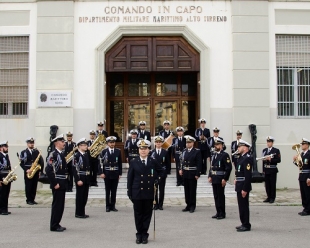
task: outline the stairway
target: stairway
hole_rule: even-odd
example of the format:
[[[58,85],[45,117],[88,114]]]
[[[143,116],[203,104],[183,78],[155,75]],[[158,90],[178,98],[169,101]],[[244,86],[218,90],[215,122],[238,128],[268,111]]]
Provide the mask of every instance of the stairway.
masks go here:
[[[172,170],[171,176],[169,174],[166,180],[165,194],[165,198],[184,198],[184,191],[183,186],[176,187],[176,179],[175,170]],[[202,175],[198,180],[197,193],[197,198],[208,197],[213,197],[212,187],[208,180],[206,175]],[[89,199],[101,198],[105,198],[104,180],[98,177],[98,187],[90,187],[89,192]],[[127,169],[123,169],[123,175],[120,180],[118,185],[117,194],[117,198],[127,198]],[[225,190],[226,197],[237,197],[234,189],[234,185],[227,183]],[[66,198],[75,198],[75,189],[73,189],[73,192],[66,192]]]

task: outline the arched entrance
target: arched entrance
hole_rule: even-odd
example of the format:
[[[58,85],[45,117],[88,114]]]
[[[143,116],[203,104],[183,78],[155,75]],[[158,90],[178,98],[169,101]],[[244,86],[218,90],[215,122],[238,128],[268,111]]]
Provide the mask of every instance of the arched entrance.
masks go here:
[[[119,146],[121,146],[128,136],[128,132],[133,128],[135,128],[140,120],[145,120],[147,123],[147,129],[150,130],[152,135],[156,135],[161,129],[162,122],[166,119],[171,120],[173,130],[178,126],[182,126],[186,129],[186,133],[193,135],[196,127],[196,122],[199,114],[199,90],[198,83],[199,79],[200,59],[199,53],[182,37],[160,37],[124,37],[107,52],[105,56],[106,88],[106,109],[107,129],[110,135],[116,135],[119,139]]]

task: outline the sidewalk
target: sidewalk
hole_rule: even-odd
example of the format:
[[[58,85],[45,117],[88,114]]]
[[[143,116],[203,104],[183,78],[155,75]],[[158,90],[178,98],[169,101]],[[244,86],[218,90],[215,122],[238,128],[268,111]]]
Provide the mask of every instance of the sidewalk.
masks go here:
[[[270,205],[286,206],[291,205],[289,206],[301,205],[300,193],[299,189],[277,189],[277,197],[274,204],[264,203],[263,202],[266,198],[265,189],[263,183],[253,183],[252,185],[253,189],[250,196],[250,205],[261,206],[272,206]],[[45,189],[38,190],[36,200],[40,204],[31,206],[26,204],[24,191],[11,191],[9,201],[9,207],[18,208],[43,208],[51,206],[52,199],[51,190]],[[165,198],[164,207],[175,206],[184,206],[185,204],[184,197],[180,198],[175,198],[171,197],[169,198]],[[214,206],[214,201],[213,197],[197,197],[197,206]],[[95,198],[93,199],[89,199],[87,205],[89,207],[102,207],[105,203],[105,199]],[[121,206],[132,207],[132,204],[129,199],[123,198],[117,200],[116,206]],[[226,206],[237,206],[237,201],[236,197],[226,197]],[[75,207],[75,198],[66,199],[66,207]]]

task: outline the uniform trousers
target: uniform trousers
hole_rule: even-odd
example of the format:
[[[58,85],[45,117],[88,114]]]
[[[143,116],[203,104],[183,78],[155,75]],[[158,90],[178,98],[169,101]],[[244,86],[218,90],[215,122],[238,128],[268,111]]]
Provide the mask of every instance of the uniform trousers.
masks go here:
[[[160,207],[163,207],[163,205],[165,193],[166,177],[162,178],[159,181],[158,188],[157,186],[155,198],[156,204],[157,205]],[[158,192],[159,190],[159,194]]]
[[[60,223],[63,215],[65,204],[65,198],[66,190],[64,189],[52,189],[53,198],[51,212],[50,230],[55,230],[60,227]]]
[[[197,185],[197,181],[194,177],[194,179],[190,179],[184,178],[184,185],[185,201],[187,206],[186,207],[187,210],[195,210],[196,206],[196,199]]]
[[[276,196],[276,189],[277,173],[266,174],[265,172],[265,188],[267,196],[267,198],[271,200],[275,200]]]
[[[136,199],[132,199],[133,203],[135,222],[137,232],[136,235],[137,238],[148,238],[149,235],[148,232],[149,227],[152,216],[153,204],[153,199],[144,199],[140,200]]]
[[[304,209],[304,211],[310,214],[310,186],[307,186],[307,185],[306,181],[299,181],[301,197],[302,201],[302,205]]]
[[[202,163],[201,174],[205,175],[207,171],[207,164],[208,156],[207,158],[208,154],[208,151],[206,150],[199,150],[201,151]]]
[[[116,200],[116,196],[119,179],[112,179],[104,178],[105,185],[106,199],[106,208],[115,208]]]
[[[86,215],[85,214],[85,207],[87,203],[88,199],[89,188],[89,184],[82,183],[84,184],[81,186],[76,185],[76,208],[75,215],[82,216]]]
[[[39,177],[39,170],[38,173],[37,171],[32,179],[28,179],[26,171],[24,174],[25,185],[25,189],[26,201],[29,202],[27,201],[33,202],[35,199],[37,190],[37,186]]]
[[[251,225],[249,221],[250,216],[249,207],[249,191],[246,196],[246,197],[243,198],[241,192],[237,192],[237,197],[239,210],[239,214],[240,220],[243,226],[250,229],[251,227]]]
[[[225,206],[225,187],[222,187],[222,184],[212,184],[213,192],[215,203],[215,205],[218,217],[219,216],[226,217]]]
[[[11,183],[8,183],[8,185],[4,185],[2,182],[2,186],[0,188],[0,213],[4,213],[8,212],[8,201],[11,185]]]

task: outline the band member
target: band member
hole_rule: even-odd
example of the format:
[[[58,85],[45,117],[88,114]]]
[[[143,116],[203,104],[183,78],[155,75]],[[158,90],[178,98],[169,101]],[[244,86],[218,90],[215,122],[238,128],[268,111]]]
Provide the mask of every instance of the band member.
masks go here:
[[[151,136],[150,132],[145,130],[146,126],[146,122],[144,121],[140,121],[139,124],[139,128],[138,139],[142,139],[140,138],[145,139],[151,141]]]
[[[163,210],[163,205],[165,193],[166,178],[167,178],[166,168],[169,162],[168,154],[167,150],[161,148],[164,141],[164,138],[161,136],[156,136],[155,139],[155,147],[150,153],[151,157],[157,161],[160,165],[162,168],[162,175],[160,180],[158,184],[158,188],[156,189],[155,202],[156,202],[154,208],[155,210],[160,209],[158,210]]]
[[[281,159],[280,150],[274,147],[273,146],[274,142],[274,138],[271,136],[266,137],[267,143],[267,148],[263,149],[262,154],[263,157],[267,156],[263,161],[263,172],[265,175],[265,188],[267,196],[267,198],[262,202],[265,202],[274,203],[276,196],[276,189],[277,175],[278,171],[277,164],[281,162]]]
[[[216,210],[216,214],[212,218],[220,219],[224,219],[226,217],[225,204],[225,189],[226,183],[229,179],[232,168],[230,159],[229,154],[223,151],[224,140],[218,137],[215,141],[215,151],[211,159],[211,164],[209,173],[208,180],[212,185],[214,198]]]
[[[4,142],[0,142],[0,180],[3,180],[8,174],[11,169],[11,165],[8,153],[8,141],[2,141]],[[3,215],[8,215],[12,213],[8,211],[8,202],[11,185],[11,181],[6,185],[0,181],[0,214]]]
[[[38,204],[35,200],[37,190],[37,186],[40,173],[42,173],[42,171],[44,167],[44,162],[43,158],[40,154],[40,153],[34,146],[35,139],[32,137],[30,137],[26,139],[27,147],[25,150],[21,151],[20,156],[20,165],[24,171],[25,191],[26,199],[26,203],[30,205]],[[33,178],[28,178],[28,174],[32,173],[31,169],[32,165],[36,160],[37,164],[41,166],[41,169],[36,172],[32,177]]]
[[[93,186],[98,187],[97,179],[98,165],[98,157],[95,157],[95,158],[91,156],[89,150],[88,151],[89,160],[90,166],[90,186]],[[94,142],[96,138],[96,133],[94,130],[90,130],[89,135],[90,133],[90,139],[87,141],[88,147],[92,147],[91,146]]]
[[[164,140],[170,136],[171,135],[173,135],[173,133],[170,129],[171,122],[167,120],[166,119],[163,123],[164,129],[159,132],[159,135],[163,137],[164,139]],[[168,148],[169,165],[167,166],[166,170],[167,174],[171,174],[171,158],[172,150],[172,146]]]
[[[243,132],[241,130],[237,130],[236,134],[237,138],[236,140],[231,143],[231,154],[235,154],[233,155],[232,156],[232,163],[235,167],[237,165],[238,159],[240,156],[241,155],[237,153],[238,149],[239,140],[243,137],[242,136]]]
[[[173,139],[172,156],[174,159],[175,164],[176,162],[176,176],[177,182],[176,186],[180,186],[183,185],[183,179],[181,175],[179,173],[180,168],[181,170],[180,160],[180,156],[182,153],[182,152],[186,147],[186,140],[183,135],[184,135],[184,128],[182,127],[177,127],[176,129],[177,137],[176,137]]]
[[[104,179],[105,184],[106,200],[106,212],[112,211],[116,212],[119,211],[115,208],[116,200],[116,196],[119,179],[121,178],[122,174],[122,161],[121,150],[115,147],[115,143],[117,139],[115,136],[109,136],[106,140],[109,148],[104,149],[101,154],[99,158],[100,162],[99,171],[100,177]]]
[[[251,225],[249,221],[250,217],[249,206],[249,195],[252,188],[251,184],[252,174],[252,168],[253,160],[250,155],[249,151],[250,147],[251,147],[249,143],[241,139],[240,138],[238,146],[238,150],[240,154],[240,157],[238,161],[238,165],[236,165],[235,178],[235,190],[237,193],[237,198],[239,210],[239,214],[240,220],[242,225],[236,227],[238,232],[251,231]]]
[[[76,143],[72,141],[73,137],[73,133],[69,132],[68,131],[66,135],[67,137],[67,141],[65,143],[65,156],[66,156],[76,147]],[[67,164],[68,170],[68,177],[67,188],[67,192],[72,192],[73,186],[73,175],[72,160]]]
[[[146,244],[148,243],[148,231],[150,223],[152,216],[153,202],[154,196],[154,184],[161,178],[162,172],[162,168],[155,159],[149,156],[149,148],[151,144],[148,140],[140,140],[137,144],[139,148],[139,157],[134,158],[130,162],[127,179],[127,183],[128,197],[133,203],[136,231],[137,229],[136,238],[136,243],[139,244],[141,243]]]
[[[53,197],[51,213],[50,228],[51,231],[62,232],[67,229],[61,226],[60,224],[62,217],[64,209],[65,203],[66,185],[67,179],[67,166],[65,158],[63,151],[65,147],[65,142],[64,135],[62,134],[53,139],[52,142],[54,142],[55,149],[51,152],[47,160],[46,173],[50,182],[50,187],[52,190]]]
[[[108,137],[108,135],[107,131],[104,130],[104,126],[106,122],[106,121],[105,119],[102,123],[101,121],[97,123],[98,127],[98,129],[96,131],[96,137],[100,134],[105,135],[103,136]]]
[[[209,146],[208,145],[208,140],[210,137],[210,131],[207,127],[206,129],[206,120],[203,118],[202,118],[198,120],[200,124],[200,128],[196,129],[195,133],[195,137],[198,142],[198,148],[200,149],[202,158],[202,169],[201,174],[206,175],[207,169],[207,163],[208,157],[210,160],[211,155]]]
[[[137,145],[138,139],[137,140],[138,130],[136,129],[134,129],[130,131],[131,136],[132,137],[127,140],[126,140],[124,149],[126,160],[126,162],[130,164],[131,159],[132,159],[139,156],[138,147]]]
[[[216,138],[220,138],[222,139],[224,138],[220,137],[219,136],[220,129],[218,127],[214,127],[213,130],[213,136],[209,138],[208,139],[208,144],[211,154],[212,155],[214,151],[214,147],[215,141]],[[223,147],[223,150],[227,149],[226,148],[225,144]]]
[[[181,168],[179,171],[180,175],[183,176],[184,184],[184,188],[186,207],[181,211],[185,212],[188,211],[191,213],[195,212],[196,204],[197,182],[200,176],[201,172],[202,161],[201,154],[200,150],[193,147],[194,146],[195,138],[190,135],[185,136],[186,142],[186,149],[182,152]]]
[[[75,217],[78,218],[87,218],[90,216],[85,214],[85,208],[88,200],[88,196],[90,180],[90,167],[89,158],[86,152],[87,152],[88,148],[87,140],[84,137],[77,142],[78,151],[74,153],[73,164],[73,172],[75,181],[76,189],[76,204]]]
[[[302,216],[305,216],[310,215],[310,162],[310,152],[309,150],[310,140],[303,138],[301,143],[301,147],[302,151],[300,155],[301,156],[302,166],[300,169],[299,177],[299,181],[303,211],[299,212],[298,214]],[[298,164],[296,162],[298,158],[298,155],[295,155],[293,159],[294,159],[294,163],[297,167]]]

